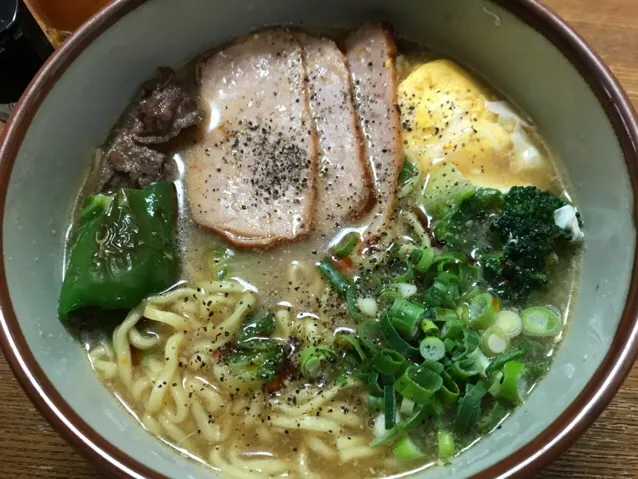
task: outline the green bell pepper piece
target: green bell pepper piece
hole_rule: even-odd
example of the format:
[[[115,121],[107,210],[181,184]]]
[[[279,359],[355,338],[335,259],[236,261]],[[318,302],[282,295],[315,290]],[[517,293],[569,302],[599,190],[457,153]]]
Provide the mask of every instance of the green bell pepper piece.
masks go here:
[[[60,295],[58,312],[61,318],[66,318],[69,313],[84,307],[98,307],[104,309],[130,309],[151,294],[161,292],[174,283],[178,264],[174,238],[175,202],[173,185],[169,183],[159,183],[142,190],[120,189],[112,195],[102,195],[88,196],[83,203],[71,241],[69,259]]]

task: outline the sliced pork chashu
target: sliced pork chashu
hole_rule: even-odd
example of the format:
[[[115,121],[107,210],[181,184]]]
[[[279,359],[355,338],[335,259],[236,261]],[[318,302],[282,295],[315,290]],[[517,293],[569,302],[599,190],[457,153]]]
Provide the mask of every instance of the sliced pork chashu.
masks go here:
[[[345,220],[359,217],[368,210],[374,200],[374,194],[355,113],[349,72],[344,55],[333,40],[301,33],[295,33],[303,46],[308,82],[309,101],[315,129],[317,134],[319,159],[316,188],[316,228],[320,234],[329,235],[342,226]]]
[[[398,178],[403,162],[403,149],[397,99],[396,45],[390,30],[379,24],[366,24],[346,38],[346,55],[353,85],[356,112],[363,137],[365,154],[373,177],[377,201],[371,212],[371,222],[366,234],[368,238],[379,235],[390,219],[394,211]]]
[[[210,121],[203,139],[188,152],[187,159],[186,185],[191,214],[195,222],[219,233],[238,246],[263,247],[279,242],[292,240],[305,234],[311,229],[314,212],[314,188],[317,159],[317,146],[309,108],[301,44],[292,33],[284,29],[270,29],[244,37],[213,55],[198,66],[198,74],[203,101],[210,104]]]

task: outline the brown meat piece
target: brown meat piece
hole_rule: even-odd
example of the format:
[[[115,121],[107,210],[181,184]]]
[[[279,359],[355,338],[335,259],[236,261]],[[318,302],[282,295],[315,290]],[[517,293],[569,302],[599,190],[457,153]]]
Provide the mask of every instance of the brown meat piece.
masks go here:
[[[317,146],[309,107],[301,45],[291,32],[284,29],[271,29],[252,34],[236,41],[201,63],[198,69],[202,97],[210,106],[210,118],[205,138],[198,144],[192,146],[186,157],[186,184],[191,214],[195,222],[219,233],[238,246],[265,247],[279,242],[294,240],[308,233],[312,225],[314,212],[314,190],[317,159]]]
[[[333,40],[300,33],[295,33],[303,46],[307,73],[310,104],[314,125],[317,133],[319,154],[317,185],[317,199],[316,214],[317,228],[320,233],[329,236],[344,224],[344,220],[359,217],[367,211],[374,201],[374,191],[368,169],[354,107],[350,77],[345,57]]]
[[[147,94],[139,103],[133,111],[133,124],[130,131],[137,143],[148,144],[165,143],[179,135],[186,128],[196,125],[202,120],[203,114],[198,98],[182,84],[175,82],[174,73],[171,69],[163,68],[160,72],[153,88],[147,89]]]
[[[379,24],[366,24],[346,38],[346,55],[353,85],[356,111],[364,140],[365,153],[373,176],[377,202],[371,213],[371,223],[366,232],[368,238],[378,236],[391,218],[395,207],[398,178],[403,162],[403,149],[397,100],[396,46],[391,31]]]
[[[144,145],[137,144],[128,134],[117,137],[108,154],[108,160],[103,162],[100,174],[100,182],[108,189],[113,189],[121,187],[135,187],[144,188],[162,179],[164,171],[164,166],[166,159],[166,155]]]
[[[100,166],[98,186],[101,191],[108,191],[119,187],[142,188],[165,178],[167,156],[156,148],[179,135],[184,129],[199,124],[204,116],[196,91],[176,81],[175,72],[169,68],[161,68],[156,78],[142,86],[136,98],[123,115],[111,136]]]

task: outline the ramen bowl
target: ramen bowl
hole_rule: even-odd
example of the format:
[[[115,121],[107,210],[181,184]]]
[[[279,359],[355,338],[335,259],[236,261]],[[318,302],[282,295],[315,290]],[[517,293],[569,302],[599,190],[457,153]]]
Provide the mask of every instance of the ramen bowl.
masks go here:
[[[399,2],[369,0],[306,2],[291,0],[217,2],[202,0],[117,0],[76,32],[43,67],[17,106],[0,142],[0,212],[2,216],[0,294],[3,350],[24,389],[43,414],[68,441],[110,473],[120,477],[215,477],[216,473],[180,455],[147,433],[102,385],[91,368],[84,351],[56,318],[57,300],[62,279],[64,242],[72,205],[83,178],[91,149],[101,142],[138,87],[160,65],[179,66],[206,49],[264,25],[277,24],[353,27],[368,19],[391,23],[399,36],[444,53],[473,70],[533,118],[541,134],[561,159],[575,200],[586,221],[586,237],[579,289],[572,302],[570,325],[551,369],[526,402],[499,429],[453,459],[450,465],[421,472],[419,477],[528,477],[561,454],[592,423],[610,401],[633,364],[637,351],[638,280],[632,275],[636,259],[635,203],[636,199],[638,129],[635,114],[620,86],[592,50],[555,15],[535,1],[406,0]]]

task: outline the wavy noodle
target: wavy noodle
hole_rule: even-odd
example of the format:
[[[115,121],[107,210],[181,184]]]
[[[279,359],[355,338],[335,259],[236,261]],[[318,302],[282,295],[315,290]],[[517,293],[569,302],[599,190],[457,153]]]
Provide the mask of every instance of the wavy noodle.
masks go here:
[[[219,447],[213,447],[209,456],[209,463],[214,466],[215,466],[221,470],[225,476],[232,477],[239,479],[252,479],[261,477],[258,473],[254,473],[240,469],[233,464],[227,461],[223,458]]]
[[[242,295],[233,312],[230,316],[221,323],[213,328],[209,335],[214,335],[217,339],[209,345],[210,348],[217,349],[232,340],[233,335],[241,326],[244,320],[249,313],[254,310],[257,304],[257,296],[253,293],[249,292]]]
[[[151,303],[148,303],[144,309],[143,314],[146,318],[162,323],[166,324],[177,330],[185,330],[189,329],[189,323],[187,319],[175,313],[161,310]]]
[[[169,420],[163,413],[158,416],[158,422],[164,430],[169,437],[175,442],[177,446],[182,447],[189,449],[193,447],[192,446],[189,441],[190,435],[188,435],[178,426]]]
[[[182,333],[176,333],[167,340],[165,348],[165,363],[156,380],[146,404],[146,411],[151,414],[156,413],[161,409],[167,388],[178,370],[178,357],[179,349],[186,336]]]
[[[292,315],[289,307],[285,307],[287,308],[280,309],[275,312],[276,327],[272,337],[283,339],[286,339],[290,337],[292,328]]]
[[[212,415],[207,413],[207,412],[198,399],[192,400],[192,413],[197,425],[199,433],[207,440],[211,442],[219,442],[221,439],[221,433],[218,425],[214,424]]]
[[[313,412],[330,401],[342,391],[348,388],[359,386],[359,382],[349,378],[345,385],[335,385],[323,391],[319,390],[314,397],[304,404],[298,404],[294,407],[282,403],[275,406],[288,416],[296,417]]]
[[[145,428],[191,454],[208,453],[207,462],[223,471],[224,477],[257,478],[280,476],[317,477],[308,464],[313,457],[345,463],[374,454],[357,433],[364,427],[364,419],[353,412],[348,402],[338,398],[339,394],[361,384],[356,380],[322,389],[309,385],[287,385],[283,395],[270,396],[261,390],[245,389],[230,377],[226,366],[219,359],[218,350],[226,345],[259,303],[257,295],[237,281],[207,281],[198,284],[197,288],[183,287],[149,299],[133,309],[113,334],[113,347],[98,344],[89,354],[92,364],[104,379],[117,378],[141,410],[139,417]],[[328,319],[319,312],[303,312],[297,316],[290,305],[275,308],[275,337],[284,340],[296,335],[304,343],[329,343],[333,338]],[[291,431],[299,451],[283,456],[244,453],[248,439],[267,446],[279,439],[282,430]],[[291,267],[292,280],[306,282],[313,294],[320,295],[324,290],[323,281],[312,265],[298,263]],[[139,363],[133,364],[132,348],[146,352]],[[144,318],[151,322],[140,330],[138,324]],[[238,431],[247,439],[238,439]],[[271,450],[269,445],[260,450]]]
[[[129,341],[131,345],[138,349],[142,350],[146,350],[151,349],[157,346],[160,341],[160,337],[157,335],[149,335],[145,336],[140,333],[134,325],[129,331],[128,336]]]
[[[89,352],[89,359],[92,366],[104,380],[108,381],[114,379],[118,374],[117,364],[115,361],[115,354],[111,346],[105,344],[101,344]]]
[[[287,277],[289,282],[294,286],[306,291],[316,298],[318,296],[323,292],[325,284],[322,277],[318,272],[315,266],[309,263],[301,261],[293,261],[287,269]]]
[[[373,456],[378,454],[382,449],[378,448],[374,448],[370,446],[357,446],[349,448],[338,450],[339,457],[341,462],[347,462],[355,460]]]
[[[334,447],[332,447],[327,444],[320,438],[316,436],[311,435],[306,437],[305,437],[304,441],[310,450],[323,458],[331,460],[337,457],[337,452]]]
[[[266,459],[246,459],[240,456],[238,452],[239,449],[236,444],[234,447],[229,448],[229,453],[228,455],[230,463],[239,469],[246,470],[252,473],[269,474],[267,475],[279,474],[289,469],[289,466],[286,461],[279,460],[273,457]]]
[[[113,335],[113,347],[117,360],[119,375],[120,380],[130,392],[133,381],[133,370],[130,347],[128,336],[129,330],[141,319],[142,315],[139,307],[130,311],[123,323],[115,328]]]
[[[194,377],[188,377],[185,382],[185,387],[188,392],[194,394],[204,402],[205,408],[209,413],[213,414],[219,411],[223,406],[223,400],[222,395],[215,390],[212,385],[202,378],[196,376]]]
[[[152,379],[148,377],[142,377],[135,381],[130,391],[133,397],[137,402],[141,401],[143,396],[151,387],[153,383]]]
[[[210,281],[202,282],[198,283],[198,290],[204,291],[210,293],[242,293],[247,290],[246,286],[237,281],[232,280],[230,281]]]
[[[170,384],[170,390],[175,406],[175,410],[174,412],[168,408],[164,408],[164,413],[170,421],[177,423],[181,423],[186,420],[190,413],[191,402],[186,393],[181,383],[182,382],[176,381]]]
[[[292,429],[316,432],[335,434],[341,433],[341,426],[337,423],[329,420],[314,416],[295,417],[279,416],[270,415],[270,424],[275,427],[286,429]]]
[[[298,464],[300,476],[307,478],[313,478],[317,476],[310,470],[308,463],[308,456],[306,446],[301,446],[298,457]]]

